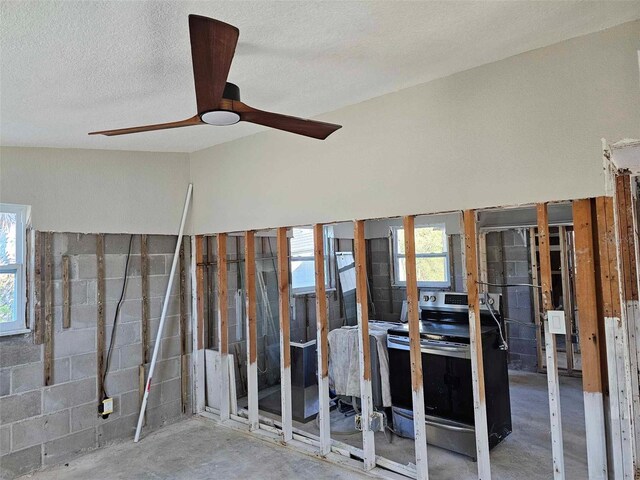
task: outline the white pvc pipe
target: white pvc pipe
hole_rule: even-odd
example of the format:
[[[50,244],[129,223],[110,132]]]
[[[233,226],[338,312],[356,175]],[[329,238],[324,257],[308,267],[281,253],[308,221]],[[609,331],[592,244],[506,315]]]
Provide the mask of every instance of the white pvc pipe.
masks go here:
[[[138,442],[144,418],[153,375],[160,344],[171,292],[173,280],[179,257],[179,251],[182,240],[184,228],[191,198],[193,185],[189,184],[182,216],[171,269],[164,300],[162,312],[151,362],[140,412],[135,435],[134,442]]]

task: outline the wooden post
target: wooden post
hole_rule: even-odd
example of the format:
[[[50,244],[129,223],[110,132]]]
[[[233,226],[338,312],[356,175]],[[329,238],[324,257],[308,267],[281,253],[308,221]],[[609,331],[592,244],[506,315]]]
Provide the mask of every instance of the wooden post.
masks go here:
[[[217,272],[218,294],[217,308],[218,332],[221,380],[220,387],[220,418],[224,421],[230,419],[230,397],[228,349],[228,286],[227,263],[227,233],[221,233],[217,235]]]
[[[203,244],[205,237],[199,234],[196,238],[195,246],[196,248],[196,278],[197,300],[197,332],[193,332],[197,335],[197,346],[198,350],[202,350],[204,347],[204,300],[204,258]]]
[[[149,271],[148,242],[148,235],[141,235],[141,288],[142,292],[141,313],[141,337],[143,365],[149,362],[148,356],[149,344],[149,283],[148,279]]]
[[[44,331],[42,311],[42,239],[44,234],[38,231],[35,231],[34,238],[34,321],[34,344],[41,345],[44,341]]]
[[[550,416],[554,479],[564,479],[565,471],[564,466],[559,384],[557,364],[556,336],[549,331],[547,317],[548,311],[554,309],[552,297],[552,280],[549,235],[547,203],[537,204],[538,237],[540,257],[540,277],[542,289],[542,299],[544,319],[545,346]]]
[[[329,454],[331,450],[329,395],[328,362],[328,334],[327,305],[324,267],[325,263],[324,252],[324,228],[322,224],[315,224],[313,228],[314,240],[315,286],[316,301],[317,347],[318,390],[319,406],[320,449],[319,454],[324,457]]]
[[[259,429],[258,386],[257,361],[257,328],[256,295],[255,260],[255,231],[245,231],[245,262],[246,312],[247,318],[246,322],[247,336],[247,375],[248,397],[248,408],[249,426],[250,430],[255,430]]]
[[[542,333],[540,298],[540,293],[538,288],[532,288],[534,322],[536,327],[536,343],[537,371],[541,374],[544,370],[544,365]],[[530,259],[532,271],[532,284],[538,286],[540,285],[539,280],[536,241],[536,229],[533,227],[529,229],[530,247]]]
[[[624,463],[631,477],[640,466],[640,405],[640,372],[639,368],[640,358],[640,312],[638,275],[636,253],[636,245],[638,241],[637,220],[634,216],[634,199],[632,193],[632,177],[628,174],[618,174],[615,179],[615,187],[614,198],[615,205],[614,214],[617,254],[617,265],[619,273],[620,319],[620,332],[623,337],[622,344],[624,349],[622,357],[624,363],[620,373],[624,375],[624,382],[627,392],[631,392],[621,406],[627,409],[629,421],[624,423],[630,428],[628,446],[625,455],[629,458]],[[619,375],[618,382],[622,380]]]
[[[415,443],[416,467],[416,479],[428,479],[428,468],[425,412],[422,357],[421,350],[419,304],[417,281],[414,226],[415,216],[404,216],[403,220],[405,251],[407,309],[409,331],[413,416]]]
[[[188,393],[188,388],[187,384],[188,380],[187,349],[187,338],[186,334],[187,318],[187,311],[185,299],[186,278],[185,275],[185,259],[184,238],[180,238],[179,260],[179,288],[180,330],[181,372],[181,402],[182,412],[186,413],[187,409]]]
[[[293,439],[291,384],[290,328],[290,318],[289,263],[287,229],[286,227],[280,227],[277,231],[277,257],[279,300],[280,342],[281,395],[281,409],[283,442],[289,442]]]
[[[567,367],[567,373],[572,375],[574,368],[574,360],[572,328],[574,323],[573,314],[573,304],[571,296],[569,255],[567,243],[567,235],[565,226],[559,226],[559,237],[561,265],[562,296],[563,300],[563,309],[565,313],[565,328],[566,332],[565,339],[565,343]]]
[[[44,272],[45,284],[45,290],[44,305],[45,310],[44,345],[44,385],[48,386],[53,384],[53,334],[54,330],[53,319],[53,270],[52,247],[52,235],[51,231],[44,234],[45,246],[45,268]]]
[[[360,379],[361,417],[363,441],[364,470],[370,470],[376,466],[374,433],[371,428],[371,420],[373,413],[370,348],[367,280],[365,230],[365,223],[361,220],[356,220],[354,228],[354,233],[356,288],[357,318],[359,334],[358,339],[359,353]]]
[[[491,474],[488,438],[483,357],[481,330],[478,278],[477,244],[476,227],[476,211],[467,209],[464,213],[464,234],[465,242],[469,320],[471,363],[474,403],[474,412],[478,473],[478,478],[482,480],[490,480]]]
[[[97,273],[97,329],[96,333],[97,337],[97,379],[98,399],[101,400],[104,394],[104,376],[105,360],[104,356],[105,340],[105,272],[104,249],[104,234],[97,234],[96,239]]]
[[[576,301],[577,301],[582,362],[582,373],[589,480],[607,480],[607,458],[603,390],[600,366],[601,361],[599,344],[601,340],[598,330],[598,315],[595,273],[594,249],[591,200],[573,200],[573,216],[575,243],[576,273]]]
[[[202,338],[203,306],[204,299],[203,296],[203,259],[202,236],[192,236],[191,241],[191,252],[194,252],[191,257],[192,321],[192,348],[193,368],[192,372],[193,386],[193,406],[194,413],[202,412],[205,408],[205,357]]]
[[[62,327],[66,329],[70,328],[71,322],[70,300],[69,267],[69,257],[65,254],[62,258],[62,285],[63,307],[63,312]]]

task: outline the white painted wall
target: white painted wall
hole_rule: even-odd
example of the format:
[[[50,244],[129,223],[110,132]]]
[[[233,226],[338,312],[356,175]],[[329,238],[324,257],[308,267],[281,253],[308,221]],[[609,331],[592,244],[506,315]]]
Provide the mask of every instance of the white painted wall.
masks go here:
[[[131,233],[176,234],[179,224],[189,179],[189,162],[187,154],[177,154],[66,149],[1,147],[0,152],[0,202],[31,205],[32,223],[35,229],[46,231],[93,233]]]
[[[258,134],[191,154],[191,177],[194,184],[193,224],[195,233],[206,233],[433,212],[594,196],[604,194],[601,167],[601,137],[612,143],[622,138],[640,138],[640,88],[637,50],[640,45],[640,20],[530,52],[338,110],[320,119],[343,124],[343,128],[323,142],[274,131]]]

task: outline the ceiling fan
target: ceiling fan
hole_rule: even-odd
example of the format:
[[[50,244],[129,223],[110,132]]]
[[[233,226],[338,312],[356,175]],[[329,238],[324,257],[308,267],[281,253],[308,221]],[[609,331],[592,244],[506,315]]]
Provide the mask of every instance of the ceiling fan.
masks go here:
[[[334,124],[299,118],[256,109],[240,101],[240,91],[237,86],[226,81],[234,54],[240,31],[233,26],[214,19],[197,15],[189,15],[189,29],[197,108],[197,114],[190,118],[180,121],[112,130],[90,132],[90,136],[98,134],[111,136],[205,124],[220,126],[231,125],[242,121],[261,125],[301,135],[323,140],[342,126]]]

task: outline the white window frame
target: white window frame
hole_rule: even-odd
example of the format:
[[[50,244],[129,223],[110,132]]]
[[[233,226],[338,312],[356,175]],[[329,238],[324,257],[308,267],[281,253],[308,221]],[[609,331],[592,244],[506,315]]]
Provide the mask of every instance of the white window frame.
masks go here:
[[[0,212],[16,214],[16,263],[7,265],[0,265],[0,273],[14,273],[16,280],[16,304],[14,308],[15,321],[9,322],[4,322],[0,323],[0,336],[24,333],[29,331],[26,324],[26,267],[28,263],[26,256],[26,232],[29,219],[30,210],[30,206],[0,203]]]
[[[329,250],[328,240],[330,236],[327,231],[326,225],[323,230],[325,270],[325,288],[327,291],[331,289],[331,285],[329,272],[331,252]],[[296,287],[293,284],[293,276],[291,276],[291,293],[294,295],[306,295],[315,293],[315,278],[314,281],[314,285],[310,286]],[[297,261],[311,261],[314,265],[314,271],[315,269],[315,256],[293,256],[290,252],[289,261],[289,268],[292,272],[292,262]],[[313,227],[295,227],[301,229],[311,229],[313,232]]]
[[[446,281],[442,282],[436,281],[417,281],[418,287],[437,288],[451,288],[450,261],[450,253],[448,247],[448,238],[446,228],[446,224],[441,223],[429,224],[416,225],[414,229],[425,228],[438,228],[443,230],[443,243],[444,251],[439,253],[420,253],[416,252],[416,259],[421,258],[445,258],[445,269]],[[406,281],[399,280],[399,272],[400,266],[399,259],[406,256],[398,252],[398,238],[397,231],[405,229],[401,226],[391,227],[391,244],[393,260],[393,286],[406,286]]]

